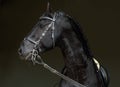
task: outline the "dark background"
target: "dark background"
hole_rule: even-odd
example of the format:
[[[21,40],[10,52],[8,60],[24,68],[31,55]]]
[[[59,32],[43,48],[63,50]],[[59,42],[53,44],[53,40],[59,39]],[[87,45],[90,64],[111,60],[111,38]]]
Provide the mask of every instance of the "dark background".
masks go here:
[[[46,9],[47,0],[0,0],[0,87],[52,87],[56,84],[58,84],[60,78],[46,70],[40,66],[39,65],[33,66],[33,64],[32,63],[21,60],[20,59],[18,55],[17,50],[19,47],[20,43],[26,35],[32,28],[38,20],[38,19]],[[120,33],[119,35],[120,29],[120,4],[119,0],[51,0],[52,7],[54,11],[57,10],[61,10],[67,13],[79,21],[83,29],[84,33],[88,39],[89,44],[93,52],[96,59],[107,68],[110,74],[111,79],[110,83],[110,87],[120,87],[120,83],[119,85],[120,79],[120,62],[119,64],[120,59],[120,55],[119,51],[120,47],[120,39],[119,41]],[[44,60],[51,66],[55,68],[60,71],[64,65],[61,52],[60,53],[60,49],[56,48],[55,49],[50,51],[43,54]]]

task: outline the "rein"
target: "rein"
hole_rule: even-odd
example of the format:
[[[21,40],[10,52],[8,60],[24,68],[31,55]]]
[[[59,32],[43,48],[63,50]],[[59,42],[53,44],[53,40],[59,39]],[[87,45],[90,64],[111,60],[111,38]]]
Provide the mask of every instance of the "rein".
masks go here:
[[[33,43],[34,44],[34,48],[33,49],[28,55],[25,59],[28,60],[30,57],[31,59],[30,60],[34,63],[32,64],[37,64],[41,65],[48,70],[53,73],[57,75],[63,79],[67,81],[73,85],[77,87],[88,87],[84,85],[83,85],[76,81],[70,78],[59,72],[55,69],[51,67],[44,62],[41,57],[38,53],[37,47],[42,39],[50,28],[51,28],[51,35],[53,43],[53,48],[55,45],[54,36],[54,32],[55,28],[54,24],[56,20],[56,12],[53,17],[54,18],[46,17],[40,17],[40,20],[45,19],[52,21],[51,22],[42,34],[42,36],[40,37],[38,41],[35,41],[30,38],[29,37],[24,39],[25,40],[27,40]]]

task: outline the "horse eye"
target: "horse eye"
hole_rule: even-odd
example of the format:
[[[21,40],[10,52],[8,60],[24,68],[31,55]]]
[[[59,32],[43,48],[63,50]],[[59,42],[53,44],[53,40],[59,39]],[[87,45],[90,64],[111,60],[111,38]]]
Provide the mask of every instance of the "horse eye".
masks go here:
[[[49,24],[49,22],[47,23],[48,22],[44,23],[43,22],[39,24],[40,28],[43,28]]]
[[[45,26],[42,24],[39,25],[41,29],[42,28]]]
[[[39,22],[39,24],[40,28],[44,28],[46,26],[51,23],[51,20],[45,19],[41,19]]]

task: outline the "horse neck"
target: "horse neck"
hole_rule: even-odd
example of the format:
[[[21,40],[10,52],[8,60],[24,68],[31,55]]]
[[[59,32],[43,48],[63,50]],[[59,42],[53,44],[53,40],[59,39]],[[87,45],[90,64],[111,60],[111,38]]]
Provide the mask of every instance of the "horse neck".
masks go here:
[[[63,32],[61,39],[59,43],[60,44],[59,47],[61,48],[64,58],[65,64],[65,68],[68,70],[64,72],[64,74],[73,79],[79,82],[84,84],[84,83],[88,84],[89,83],[93,83],[88,81],[94,81],[92,80],[93,78],[95,82],[96,80],[95,84],[98,80],[97,81],[97,76],[95,72],[93,61],[91,59],[93,58],[88,58],[84,51],[82,44],[78,38],[77,37],[77,36],[73,30],[65,30],[67,31]]]
[[[85,66],[85,63],[88,59],[84,51],[82,44],[77,37],[77,35],[71,30],[65,30],[67,31],[63,32],[61,40],[59,44],[60,44],[60,47],[62,51],[63,55],[65,58],[65,65],[68,65],[70,68],[70,66],[83,65],[84,64]]]

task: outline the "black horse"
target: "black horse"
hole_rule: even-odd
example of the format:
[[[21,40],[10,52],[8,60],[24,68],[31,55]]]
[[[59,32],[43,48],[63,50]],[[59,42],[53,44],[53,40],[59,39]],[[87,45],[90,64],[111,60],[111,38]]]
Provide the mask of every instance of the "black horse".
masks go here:
[[[99,64],[93,57],[93,55],[90,50],[87,44],[87,42],[84,36],[80,26],[73,18],[63,12],[61,12],[59,11],[52,13],[48,5],[47,11],[42,15],[37,23],[33,28],[32,32],[29,33],[28,36],[26,36],[21,44],[19,51],[19,54],[25,58],[25,59],[34,61],[36,59],[33,57],[31,57],[30,53],[33,52],[33,51],[39,53],[37,54],[41,54],[44,52],[54,48],[55,47],[60,47],[63,54],[65,63],[65,66],[62,72],[63,74],[76,81],[88,87],[108,87],[109,79],[108,75],[105,69],[101,66]],[[60,87],[79,87],[81,86],[76,86],[62,79],[60,83]]]

